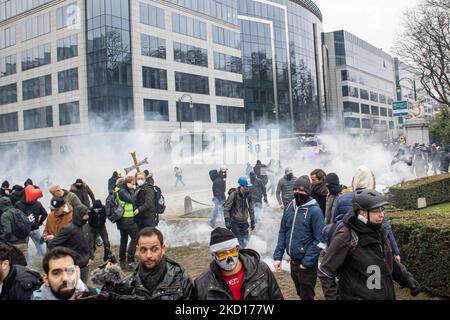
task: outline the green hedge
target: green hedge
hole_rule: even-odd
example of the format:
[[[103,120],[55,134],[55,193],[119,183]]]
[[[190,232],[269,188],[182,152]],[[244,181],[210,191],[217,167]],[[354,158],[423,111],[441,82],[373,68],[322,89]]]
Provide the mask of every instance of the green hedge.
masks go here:
[[[450,201],[450,173],[443,174],[410,181],[390,187],[387,195],[388,195],[390,203],[397,208],[404,209],[418,209],[418,198],[425,198],[427,206],[444,203]]]
[[[445,297],[450,298],[450,203],[433,207],[417,211],[396,211],[388,213],[389,218],[400,249],[402,261],[426,291],[435,296]]]

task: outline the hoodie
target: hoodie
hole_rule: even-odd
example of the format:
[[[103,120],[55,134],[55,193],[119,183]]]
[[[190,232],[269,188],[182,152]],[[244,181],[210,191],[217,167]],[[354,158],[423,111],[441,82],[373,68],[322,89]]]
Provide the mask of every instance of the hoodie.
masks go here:
[[[220,172],[216,170],[211,170],[209,173],[211,181],[213,182],[212,188],[213,196],[214,197],[221,201],[225,201],[226,181]]]
[[[14,218],[13,214],[15,209],[12,205],[10,198],[6,197],[2,197],[0,200],[0,209],[3,213],[1,216],[1,222],[5,239],[12,244],[25,244],[27,239],[19,239],[15,236],[14,231]]]
[[[38,290],[34,291],[31,300],[61,300],[55,296],[52,291],[50,287],[45,284],[42,284],[42,285]],[[90,290],[89,289],[84,283],[81,279],[78,279],[76,287],[76,291],[79,292],[87,292]]]

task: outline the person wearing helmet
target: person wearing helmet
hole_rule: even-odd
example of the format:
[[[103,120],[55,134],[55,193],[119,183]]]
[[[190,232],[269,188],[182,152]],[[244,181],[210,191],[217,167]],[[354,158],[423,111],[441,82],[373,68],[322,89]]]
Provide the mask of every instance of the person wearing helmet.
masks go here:
[[[420,291],[420,285],[407,270],[405,266],[395,259],[389,237],[382,223],[384,216],[384,206],[388,204],[386,197],[372,189],[356,190],[353,202],[353,210],[348,212],[343,219],[343,226],[335,235],[319,267],[318,274],[326,300],[395,300],[394,280],[402,286],[411,288],[411,295],[416,296]],[[337,285],[335,278],[339,280]]]
[[[238,181],[239,187],[233,192],[228,197],[224,204],[224,216],[226,228],[231,230],[238,239],[241,248],[245,249],[249,239],[249,225],[248,220],[250,216],[250,227],[252,231],[255,229],[255,221],[254,206],[251,195],[248,188],[252,185],[249,178],[246,176],[241,176]]]

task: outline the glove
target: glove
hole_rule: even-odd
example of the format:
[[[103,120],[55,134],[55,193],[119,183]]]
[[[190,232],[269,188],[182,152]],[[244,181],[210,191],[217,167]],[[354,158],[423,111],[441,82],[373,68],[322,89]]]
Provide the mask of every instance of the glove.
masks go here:
[[[421,288],[419,283],[412,277],[410,277],[407,282],[408,285],[411,290],[410,292],[412,296],[416,296],[421,292]]]
[[[225,221],[225,225],[227,229],[231,230],[232,229],[231,224],[231,223],[227,218]]]
[[[254,231],[255,227],[255,222],[251,222],[251,231]]]

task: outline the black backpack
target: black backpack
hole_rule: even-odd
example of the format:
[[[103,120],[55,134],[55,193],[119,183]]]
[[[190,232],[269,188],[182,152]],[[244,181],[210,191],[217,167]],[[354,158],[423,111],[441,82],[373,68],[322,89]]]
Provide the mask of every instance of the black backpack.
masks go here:
[[[153,186],[153,187],[155,194],[155,205],[156,213],[159,214],[163,214],[166,208],[165,201],[165,199],[160,188],[157,186]]]
[[[335,236],[339,231],[343,229],[344,225],[343,220],[338,220],[340,221],[334,222],[325,226],[322,231],[322,241],[318,246],[322,249],[326,251],[326,250],[330,245]],[[350,228],[351,234],[351,236],[350,243],[353,251],[355,249],[359,242],[359,238],[355,231],[351,229]]]
[[[31,230],[31,226],[32,224],[27,215],[20,210],[16,208],[12,208],[11,211],[12,211],[13,221],[13,232],[16,238],[20,240],[25,240],[30,234]],[[32,217],[34,218],[33,214]]]
[[[107,218],[113,223],[115,223],[123,217],[124,211],[124,206],[120,204],[117,200],[117,192],[115,191],[111,193],[110,193],[106,199],[105,202],[105,209]]]

